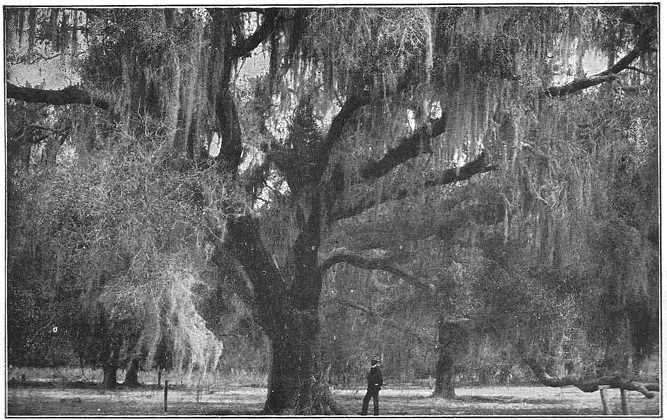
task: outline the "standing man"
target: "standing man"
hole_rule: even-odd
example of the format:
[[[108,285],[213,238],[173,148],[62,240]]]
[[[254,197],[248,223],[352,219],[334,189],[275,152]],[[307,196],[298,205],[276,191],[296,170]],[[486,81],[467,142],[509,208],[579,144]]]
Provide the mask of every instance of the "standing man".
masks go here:
[[[383,383],[382,374],[380,368],[380,363],[377,357],[375,356],[371,358],[371,367],[369,372],[367,375],[367,384],[368,382],[367,392],[363,399],[361,415],[366,415],[368,410],[369,399],[372,397],[374,402],[374,415],[379,416],[379,392]]]

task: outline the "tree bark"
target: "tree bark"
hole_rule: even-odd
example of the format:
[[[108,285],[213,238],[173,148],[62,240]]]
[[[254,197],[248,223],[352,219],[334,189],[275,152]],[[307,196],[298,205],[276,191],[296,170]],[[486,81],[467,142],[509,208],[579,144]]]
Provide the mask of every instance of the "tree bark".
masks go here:
[[[103,388],[108,390],[116,388],[118,384],[117,379],[117,368],[116,364],[112,361],[108,361],[103,364]]]
[[[602,409],[604,415],[609,415],[610,413],[608,405],[608,403],[605,392],[606,388],[602,386],[599,390],[600,395],[601,399]]]
[[[433,396],[438,397],[451,399],[456,397],[454,385],[455,375],[455,357],[464,352],[468,346],[468,332],[463,324],[469,320],[467,318],[453,319],[446,319],[443,315],[438,321],[438,359],[436,363],[436,381]]]
[[[283,319],[283,327],[278,331],[273,331],[269,336],[271,347],[271,366],[269,374],[267,390],[267,397],[264,407],[264,414],[330,415],[335,414],[347,414],[347,412],[336,404],[330,392],[324,375],[321,371],[316,359],[319,349],[318,337],[319,333],[319,320],[317,310],[299,311],[292,308],[286,308],[289,312],[288,316]]]
[[[328,256],[320,265],[321,272],[324,273],[333,266],[340,263],[345,263],[357,267],[372,270],[382,270],[397,276],[407,281],[413,285],[431,293],[435,292],[435,287],[432,283],[408,273],[399,266],[393,263],[394,258],[390,253],[382,252],[379,250],[373,250],[358,253],[349,251],[345,249],[337,249]]]
[[[301,415],[320,414],[329,414],[338,410],[329,396],[327,384],[318,383],[318,378],[322,378],[316,367],[315,356],[318,352],[319,322],[318,313],[322,282],[322,277],[318,262],[318,250],[320,242],[320,197],[318,193],[314,193],[304,199],[310,208],[310,215],[293,245],[294,266],[291,284],[288,288],[288,299],[273,316],[279,316],[280,322],[273,322],[265,327],[272,346],[272,362],[268,385],[268,392],[264,410],[270,414],[278,414],[289,410]]]
[[[213,32],[212,37],[209,75],[209,82],[210,100],[214,106],[217,122],[217,127],[222,140],[220,152],[217,158],[221,172],[235,176],[240,163],[243,146],[237,108],[230,90],[232,69],[236,67],[239,58],[250,56],[253,50],[270,36],[278,26],[279,9],[267,9],[264,15],[264,20],[254,33],[246,38],[234,32],[234,23],[238,18],[237,12],[232,9],[221,9],[213,8],[208,10],[211,16]],[[236,44],[232,41],[236,38]]]
[[[103,389],[114,389],[118,384],[117,379],[118,357],[120,350],[120,345],[116,337],[111,333],[108,317],[102,304],[98,302],[97,313],[96,335],[101,338],[101,351],[99,355],[99,359],[102,363],[103,375]]]
[[[137,387],[140,385],[138,380],[139,360],[137,359],[132,359],[127,370],[124,382],[123,384],[127,386],[133,387]]]
[[[622,409],[622,414],[624,415],[628,415],[629,413],[626,395],[625,390],[624,388],[620,388],[621,405]]]
[[[280,414],[288,410],[294,409],[297,414],[311,414],[312,398],[312,386],[315,382],[314,361],[314,350],[319,329],[319,322],[316,312],[299,312],[293,309],[285,308],[289,313],[283,314],[283,326],[277,331],[270,331],[268,335],[271,343],[271,367],[268,380],[268,390],[264,410],[268,414]]]
[[[430,121],[428,125],[421,127],[411,135],[402,139],[396,147],[389,149],[385,155],[379,160],[367,162],[361,169],[360,173],[363,180],[371,180],[376,179],[384,175],[397,166],[423,153],[432,154],[432,148],[430,139],[439,135],[445,131],[447,117],[444,113],[441,118]]]
[[[318,315],[322,278],[318,264],[318,251],[320,240],[320,195],[316,193],[304,200],[310,207],[310,215],[293,245],[293,261],[291,269],[280,270],[261,241],[258,221],[248,216],[233,218],[224,222],[212,214],[208,215],[209,223],[217,238],[224,237],[224,242],[220,243],[213,261],[223,265],[225,260],[220,252],[229,252],[238,262],[253,285],[253,305],[256,319],[267,335],[271,344],[271,368],[269,373],[267,399],[263,410],[268,414],[321,414],[342,413],[333,401],[326,385],[322,381],[314,359],[318,351],[319,320]]]
[[[442,398],[451,399],[456,397],[454,385],[455,372],[454,371],[454,361],[450,354],[445,350],[440,350],[438,359],[436,365],[435,380],[435,388],[433,396]]]
[[[353,191],[348,195],[362,198],[356,199],[352,203],[346,202],[337,203],[332,210],[331,218],[334,220],[340,220],[356,216],[367,210],[387,201],[404,199],[409,196],[412,192],[407,189],[403,189],[395,191],[390,188],[385,189],[379,192],[372,189],[368,190],[367,184],[358,184],[352,187]],[[494,171],[498,169],[497,165],[488,164],[488,155],[483,151],[471,161],[459,167],[449,168],[434,174],[424,183],[424,187],[428,188],[468,180],[474,175]],[[367,163],[371,166],[375,164]]]
[[[650,389],[655,389],[655,384],[644,384],[629,380],[620,375],[612,375],[589,378],[580,377],[572,374],[561,377],[550,375],[546,370],[533,355],[529,355],[525,349],[523,343],[517,346],[522,355],[522,359],[534,373],[541,384],[551,387],[555,387],[574,386],[584,392],[594,392],[599,391],[601,387],[616,388],[639,392],[647,398],[652,398],[655,396]]]
[[[305,192],[300,201],[296,196],[295,201],[310,207],[308,222],[303,226],[292,248],[293,259],[283,271],[262,243],[258,221],[250,216],[226,218],[223,214],[206,214],[217,244],[214,260],[218,265],[224,265],[224,255],[228,253],[236,260],[252,285],[252,303],[256,320],[267,335],[271,344],[271,367],[268,380],[268,391],[264,409],[265,413],[276,414],[292,411],[301,414],[325,414],[335,409],[326,386],[319,384],[316,378],[315,356],[317,352],[319,326],[318,311],[322,280],[318,264],[318,250],[320,245],[321,213],[319,193]],[[267,9],[262,23],[250,37],[238,37],[233,44],[233,14],[221,9],[210,9],[213,29],[211,56],[210,100],[215,106],[218,128],[222,138],[221,151],[217,159],[222,172],[235,176],[241,159],[242,141],[237,108],[229,88],[231,71],[239,57],[246,56],[277,29],[279,14],[277,9]],[[314,184],[309,191],[318,191]]]
[[[221,142],[220,151],[217,158],[222,172],[230,174],[234,176],[241,161],[241,156],[243,148],[238,113],[231,92],[227,86],[221,87],[216,99],[216,115],[218,123],[218,127],[221,137]]]
[[[653,35],[653,28],[645,28],[639,35],[636,46],[628,53],[618,61],[612,65],[606,70],[589,77],[579,78],[574,79],[573,81],[561,86],[556,86],[550,87],[542,92],[545,96],[552,97],[557,97],[566,96],[597,85],[617,79],[617,74],[626,69],[629,69],[632,62],[644,53],[650,51]]]
[[[111,108],[111,104],[107,100],[100,97],[96,97],[81,89],[73,86],[70,86],[60,90],[51,90],[37,89],[17,86],[11,83],[6,83],[6,93],[7,97],[31,103],[45,103],[53,105],[82,104],[92,105],[106,110]]]
[[[113,389],[117,387],[118,383],[117,378],[118,362],[118,358],[120,350],[120,346],[117,342],[112,342],[113,338],[107,338],[108,341],[104,344],[105,349],[101,356],[103,367],[103,389]]]

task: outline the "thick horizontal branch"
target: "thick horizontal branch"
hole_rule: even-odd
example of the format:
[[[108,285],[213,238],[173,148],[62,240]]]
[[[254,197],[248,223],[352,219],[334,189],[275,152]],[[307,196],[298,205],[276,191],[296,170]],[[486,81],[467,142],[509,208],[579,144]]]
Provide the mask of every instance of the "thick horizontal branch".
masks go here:
[[[438,176],[426,182],[425,186],[430,187],[432,186],[443,185],[466,180],[477,174],[493,171],[498,169],[498,165],[492,165],[488,164],[488,159],[485,151],[482,151],[476,158],[460,167],[451,168],[446,170]]]
[[[461,240],[465,241],[464,231],[472,224],[490,226],[505,220],[506,205],[504,199],[491,187],[478,183],[471,183],[453,189],[445,194],[437,189],[426,190],[420,198],[420,203],[394,202],[381,206],[356,218],[343,219],[337,222],[321,248],[324,253],[335,248],[344,247],[348,249],[359,250],[374,248],[382,248],[403,256],[400,244],[410,241],[417,241],[432,237],[438,237],[452,245]],[[481,199],[471,200],[473,194]],[[387,240],[377,241],[379,237]]]
[[[431,187],[445,185],[466,180],[477,174],[493,171],[498,169],[497,165],[492,165],[488,163],[488,155],[483,151],[473,160],[459,167],[449,168],[439,173],[434,175],[425,181],[424,186]],[[412,193],[409,189],[402,189],[398,191],[386,190],[379,195],[373,191],[365,195],[360,199],[355,201],[354,205],[343,205],[335,207],[332,214],[333,220],[339,220],[355,216],[360,214],[367,210],[387,201],[404,199]],[[360,188],[364,188],[365,184],[360,184]]]
[[[594,392],[599,390],[601,386],[606,386],[612,388],[618,388],[631,391],[636,391],[641,393],[647,398],[653,398],[654,394],[643,384],[628,380],[619,375],[612,375],[595,378],[584,378],[574,375],[570,375],[562,377],[558,377],[550,375],[546,372],[545,368],[539,364],[535,358],[528,357],[524,357],[524,361],[531,369],[539,381],[544,385],[551,387],[555,387],[574,386],[584,392]]]
[[[393,260],[392,256],[388,253],[377,250],[371,250],[360,253],[350,251],[343,249],[338,249],[331,252],[329,256],[320,264],[320,269],[322,274],[335,265],[341,263],[345,263],[359,268],[373,270],[381,270],[395,275],[407,281],[413,285],[420,288],[432,292],[436,291],[434,285],[408,273],[392,262]]]
[[[381,319],[383,325],[388,325],[413,337],[426,344],[434,344],[434,337],[424,334],[417,333],[410,328],[406,327],[391,319],[383,317],[376,312],[362,305],[340,297],[337,297],[335,301],[339,304],[347,306],[361,311],[373,317]]]
[[[105,99],[91,95],[84,90],[77,87],[72,86],[59,90],[50,90],[21,87],[15,85],[11,83],[7,83],[6,97],[33,103],[44,103],[52,105],[83,104],[92,105],[106,110],[111,108],[111,104]]]
[[[617,74],[624,70],[629,69],[632,62],[642,54],[651,50],[651,40],[653,29],[649,28],[642,31],[638,39],[637,45],[627,54],[608,69],[586,78],[578,78],[564,85],[551,87],[545,90],[543,94],[547,96],[554,97],[565,96],[582,90],[597,85],[614,80]]]
[[[638,58],[641,54],[652,51],[652,39],[654,31],[653,27],[650,27],[643,30],[639,36],[636,46],[627,54],[608,69],[595,75],[596,76],[600,76],[610,74],[616,74],[624,70],[630,66],[634,60]]]
[[[544,367],[535,356],[528,352],[526,345],[523,341],[519,341],[516,345],[516,349],[520,354],[523,361],[533,372],[539,381],[544,385],[551,387],[557,387],[574,386],[584,392],[594,392],[599,390],[602,386],[640,392],[647,398],[653,398],[654,394],[648,390],[646,385],[633,381],[628,380],[620,375],[611,375],[594,378],[585,378],[571,374],[563,377],[553,376],[548,373]],[[657,383],[648,385],[653,389],[657,388]]]
[[[608,74],[610,75],[594,76],[587,78],[578,78],[564,85],[551,87],[544,91],[544,95],[551,97],[559,97],[568,95],[585,89],[594,86],[614,80],[618,77],[614,74]]]
[[[423,153],[432,153],[432,149],[430,139],[444,132],[446,125],[446,115],[443,114],[441,118],[429,121],[430,123],[416,130],[413,134],[402,139],[396,147],[391,149],[380,159],[376,161],[370,161],[365,164],[360,171],[361,177],[365,180],[372,180],[381,177],[390,171],[395,167]]]

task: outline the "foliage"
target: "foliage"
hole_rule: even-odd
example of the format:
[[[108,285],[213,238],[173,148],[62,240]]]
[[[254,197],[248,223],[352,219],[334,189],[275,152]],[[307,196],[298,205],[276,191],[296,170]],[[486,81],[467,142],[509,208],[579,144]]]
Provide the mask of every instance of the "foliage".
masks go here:
[[[322,252],[345,245],[354,250],[383,249],[395,252],[395,263],[434,285],[435,293],[425,292],[390,274],[342,268],[327,278],[323,301],[321,368],[329,364],[333,376],[350,376],[364,368],[369,353],[381,353],[393,371],[419,376],[431,374],[434,356],[435,323],[441,316],[471,318],[474,336],[460,363],[480,371],[502,360],[508,370],[521,359],[512,349],[520,341],[547,356],[550,370],[562,371],[569,362],[582,370],[626,369],[622,359],[633,351],[638,362],[655,348],[659,302],[654,292],[658,287],[658,121],[654,59],[644,53],[640,72],[618,74],[613,82],[563,99],[544,97],[544,87],[584,76],[584,58],[615,62],[617,55],[635,47],[639,23],[655,25],[651,7],[545,8],[351,8],[279,9],[274,30],[266,38],[268,70],[245,85],[224,82],[215,51],[230,52],[212,42],[223,33],[236,42],[261,25],[257,12],[221,13],[225,25],[213,26],[214,16],[200,9],[98,9],[98,19],[92,19],[81,74],[87,87],[114,95],[117,124],[89,163],[62,158],[53,170],[15,174],[10,180],[10,293],[20,302],[42,308],[24,317],[16,306],[10,307],[17,335],[43,344],[45,334],[28,335],[54,311],[68,331],[93,331],[101,307],[126,342],[126,355],[146,354],[148,360],[170,355],[173,367],[203,368],[216,365],[221,347],[214,333],[235,336],[235,347],[251,354],[239,363],[267,364],[249,350],[265,349],[250,318],[259,308],[246,308],[234,287],[236,273],[217,273],[208,266],[202,210],[215,210],[223,216],[249,213],[262,218],[262,238],[275,264],[289,275],[290,251],[304,221],[304,197],[325,185],[308,182],[326,129],[349,97],[367,94],[374,99],[350,117],[331,153],[325,178],[341,178],[333,187],[347,205],[376,203],[369,212],[324,227]],[[220,114],[220,89],[232,91],[230,111],[241,127],[246,163],[229,177],[199,153],[227,116]],[[414,157],[372,183],[362,179],[359,168],[384,156],[422,125],[428,133],[439,118],[445,128]],[[433,175],[468,162],[484,150],[500,170],[460,184],[433,186]],[[81,118],[80,129],[65,146],[79,159],[89,120]],[[341,298],[369,308],[368,318],[358,319],[358,309],[339,307]],[[250,201],[239,185],[257,169]],[[236,140],[231,130],[220,134],[223,150]],[[175,166],[173,158],[181,153],[193,162]],[[70,312],[54,304],[78,301]],[[31,112],[24,120],[47,119]]]
[[[205,368],[216,365],[221,343],[206,327],[206,323],[197,312],[197,303],[206,292],[212,282],[203,239],[205,235],[202,213],[203,206],[225,200],[233,201],[233,194],[211,170],[180,173],[152,162],[152,152],[144,145],[125,140],[113,149],[99,153],[93,165],[84,167],[76,163],[69,167],[62,165],[52,172],[37,172],[30,177],[13,179],[22,185],[11,185],[10,189],[23,195],[15,211],[30,211],[31,217],[16,219],[10,240],[21,241],[10,248],[9,273],[12,284],[21,284],[21,277],[31,278],[33,299],[43,299],[51,293],[51,300],[70,308],[65,314],[55,311],[60,323],[47,323],[40,330],[60,324],[61,334],[73,335],[83,327],[77,324],[77,312],[84,314],[94,336],[99,334],[94,328],[99,302],[116,328],[115,333],[128,338],[134,335],[136,341],[127,344],[127,355],[148,353],[150,361],[161,339],[167,337],[173,348],[173,367]],[[39,309],[40,303],[35,301],[31,306],[37,314],[54,308]],[[21,317],[17,314],[14,323],[19,326]],[[22,264],[26,257],[36,263]],[[30,267],[39,267],[38,272],[30,272]]]

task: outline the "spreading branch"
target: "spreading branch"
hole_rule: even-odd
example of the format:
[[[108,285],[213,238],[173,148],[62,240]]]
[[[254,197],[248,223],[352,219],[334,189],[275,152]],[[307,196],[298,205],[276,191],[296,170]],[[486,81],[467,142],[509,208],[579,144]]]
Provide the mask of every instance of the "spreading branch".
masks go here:
[[[336,249],[330,253],[320,265],[320,269],[322,274],[335,265],[341,263],[345,263],[360,268],[372,270],[381,270],[395,275],[407,281],[413,285],[431,293],[435,291],[435,286],[428,282],[405,271],[393,262],[393,258],[388,252],[381,250],[370,250],[363,252],[354,252],[344,249]]]
[[[369,315],[372,317],[379,318],[382,322],[383,325],[388,325],[413,337],[425,344],[430,345],[434,344],[434,339],[432,336],[425,334],[416,332],[412,329],[401,324],[391,319],[383,317],[376,312],[364,306],[341,297],[337,297],[335,301],[336,303],[356,309]]]
[[[417,130],[411,135],[406,137],[399,141],[399,145],[391,149],[379,160],[367,162],[361,169],[360,173],[362,178],[367,181],[379,178],[387,173],[397,166],[423,153],[432,154],[432,149],[430,139],[437,136],[445,131],[446,125],[446,116],[443,112],[443,117],[431,121]]]
[[[80,88],[74,86],[70,86],[60,90],[50,90],[21,87],[15,85],[7,82],[6,97],[31,103],[44,103],[52,105],[82,104],[91,105],[107,110],[112,107],[108,101],[98,96],[95,96]]]
[[[650,391],[646,385],[626,379],[620,375],[615,375],[603,376],[595,378],[584,378],[574,375],[569,375],[562,377],[553,376],[547,373],[546,369],[534,358],[528,356],[524,356],[523,360],[531,369],[539,381],[544,385],[551,387],[555,387],[574,386],[584,392],[594,392],[599,390],[603,386],[620,389],[639,392],[647,398],[653,398],[654,394]],[[651,384],[650,388],[655,389],[655,384]]]
[[[466,180],[477,174],[493,171],[498,169],[498,165],[492,165],[488,164],[488,158],[485,151],[482,151],[476,158],[460,167],[451,168],[444,171],[438,176],[426,181],[425,186],[428,187],[443,185]]]
[[[498,169],[497,165],[488,164],[488,155],[483,151],[473,160],[459,167],[449,168],[432,176],[424,182],[425,188],[444,185],[466,180],[477,174],[493,171]],[[373,192],[364,195],[361,200],[355,200],[355,204],[351,206],[341,205],[334,208],[332,215],[334,220],[339,220],[355,216],[360,214],[367,210],[387,201],[403,199],[410,195],[411,191],[407,189],[402,189],[398,191],[385,190],[380,194]],[[360,184],[359,188],[365,187],[365,184]]]
[[[570,82],[564,85],[551,87],[544,91],[544,95],[551,97],[559,97],[566,96],[571,94],[588,88],[594,86],[617,79],[616,74],[609,74],[607,75],[593,76],[585,78],[577,78]]]
[[[564,85],[551,87],[545,90],[543,94],[550,97],[559,97],[568,95],[590,87],[614,80],[621,71],[631,68],[631,64],[642,54],[652,50],[651,41],[653,30],[652,28],[646,28],[639,36],[636,46],[627,54],[608,69],[586,78],[578,78]]]
[[[595,378],[585,378],[572,374],[562,377],[550,375],[534,354],[529,353],[525,343],[522,341],[518,341],[516,348],[525,364],[531,369],[537,378],[543,385],[551,387],[557,387],[574,386],[584,392],[595,392],[601,389],[601,387],[618,388],[622,390],[636,391],[641,393],[647,398],[652,398],[655,396],[648,388],[656,389],[657,384],[646,385],[633,381],[629,380],[618,374],[603,376]]]

